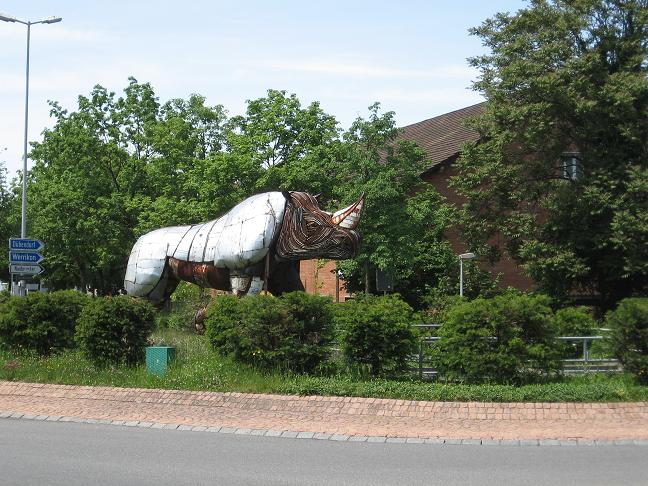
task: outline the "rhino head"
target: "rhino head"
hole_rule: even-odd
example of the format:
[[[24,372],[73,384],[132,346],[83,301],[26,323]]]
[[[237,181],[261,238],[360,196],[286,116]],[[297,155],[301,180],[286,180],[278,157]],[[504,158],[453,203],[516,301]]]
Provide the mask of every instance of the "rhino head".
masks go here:
[[[324,258],[337,260],[352,258],[357,254],[360,242],[360,235],[355,229],[359,223],[364,201],[364,194],[355,203],[334,213],[321,210],[315,197],[307,193],[301,192],[284,192],[287,202],[281,230],[277,241],[276,250],[279,257],[286,260],[302,260],[318,258]]]

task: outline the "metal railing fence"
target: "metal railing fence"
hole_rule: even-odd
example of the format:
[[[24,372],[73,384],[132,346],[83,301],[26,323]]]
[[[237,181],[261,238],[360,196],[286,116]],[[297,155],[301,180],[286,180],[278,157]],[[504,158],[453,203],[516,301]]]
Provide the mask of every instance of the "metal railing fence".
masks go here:
[[[596,336],[565,336],[557,337],[558,340],[568,342],[582,342],[581,351],[581,356],[577,358],[565,358],[561,360],[563,364],[563,373],[568,374],[583,374],[591,372],[605,372],[610,373],[622,371],[620,363],[617,359],[608,357],[591,357],[591,342],[606,340],[606,336],[598,335]],[[431,346],[441,338],[437,336],[425,336],[420,339],[418,356],[416,355],[412,356],[412,361],[416,360],[416,370],[420,379],[427,378],[434,378],[438,376],[438,372],[430,366],[426,367],[425,352],[426,346]],[[413,327],[428,330],[436,330],[442,326],[439,324],[420,324]],[[601,331],[606,331],[606,329],[601,329]]]

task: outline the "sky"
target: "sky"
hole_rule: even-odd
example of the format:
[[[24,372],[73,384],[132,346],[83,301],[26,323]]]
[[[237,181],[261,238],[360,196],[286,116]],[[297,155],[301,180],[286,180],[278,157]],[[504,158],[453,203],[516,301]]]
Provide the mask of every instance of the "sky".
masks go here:
[[[515,12],[527,4],[522,0],[429,0],[373,1],[356,0],[316,2],[284,0],[266,1],[257,0],[221,1],[113,0],[109,2],[92,0],[0,0],[0,13],[28,22],[51,16],[63,17],[62,23],[32,25],[30,48],[29,141],[39,141],[44,128],[54,126],[49,114],[48,100],[56,101],[71,112],[76,109],[78,95],[87,95],[97,83],[121,95],[131,76],[151,84],[161,102],[195,93],[205,96],[208,105],[222,104],[231,116],[244,113],[247,100],[263,97],[270,88],[297,94],[303,105],[316,101],[346,129],[356,117],[368,115],[367,108],[377,100],[385,111],[394,111],[398,126],[404,126],[483,101],[479,94],[470,89],[478,73],[468,65],[466,58],[486,52],[479,38],[469,35],[468,30],[501,11]],[[11,178],[22,166],[25,96],[26,25],[0,22],[0,161],[4,161]]]

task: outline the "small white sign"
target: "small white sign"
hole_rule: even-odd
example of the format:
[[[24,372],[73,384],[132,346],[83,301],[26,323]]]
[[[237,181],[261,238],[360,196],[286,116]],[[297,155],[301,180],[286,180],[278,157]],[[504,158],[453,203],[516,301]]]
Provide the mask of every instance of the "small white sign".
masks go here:
[[[44,272],[44,268],[37,264],[10,264],[10,273],[16,274],[27,275],[36,275],[40,274]]]

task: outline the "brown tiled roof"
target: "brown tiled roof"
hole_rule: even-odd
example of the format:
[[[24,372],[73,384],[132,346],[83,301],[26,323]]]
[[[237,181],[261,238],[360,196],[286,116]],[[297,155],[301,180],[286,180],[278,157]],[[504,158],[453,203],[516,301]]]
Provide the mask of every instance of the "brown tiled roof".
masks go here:
[[[462,144],[472,141],[476,141],[479,137],[477,132],[464,126],[463,122],[466,118],[478,115],[483,111],[485,102],[474,105],[403,127],[401,133],[398,138],[416,142],[427,154],[430,169],[459,153]]]

